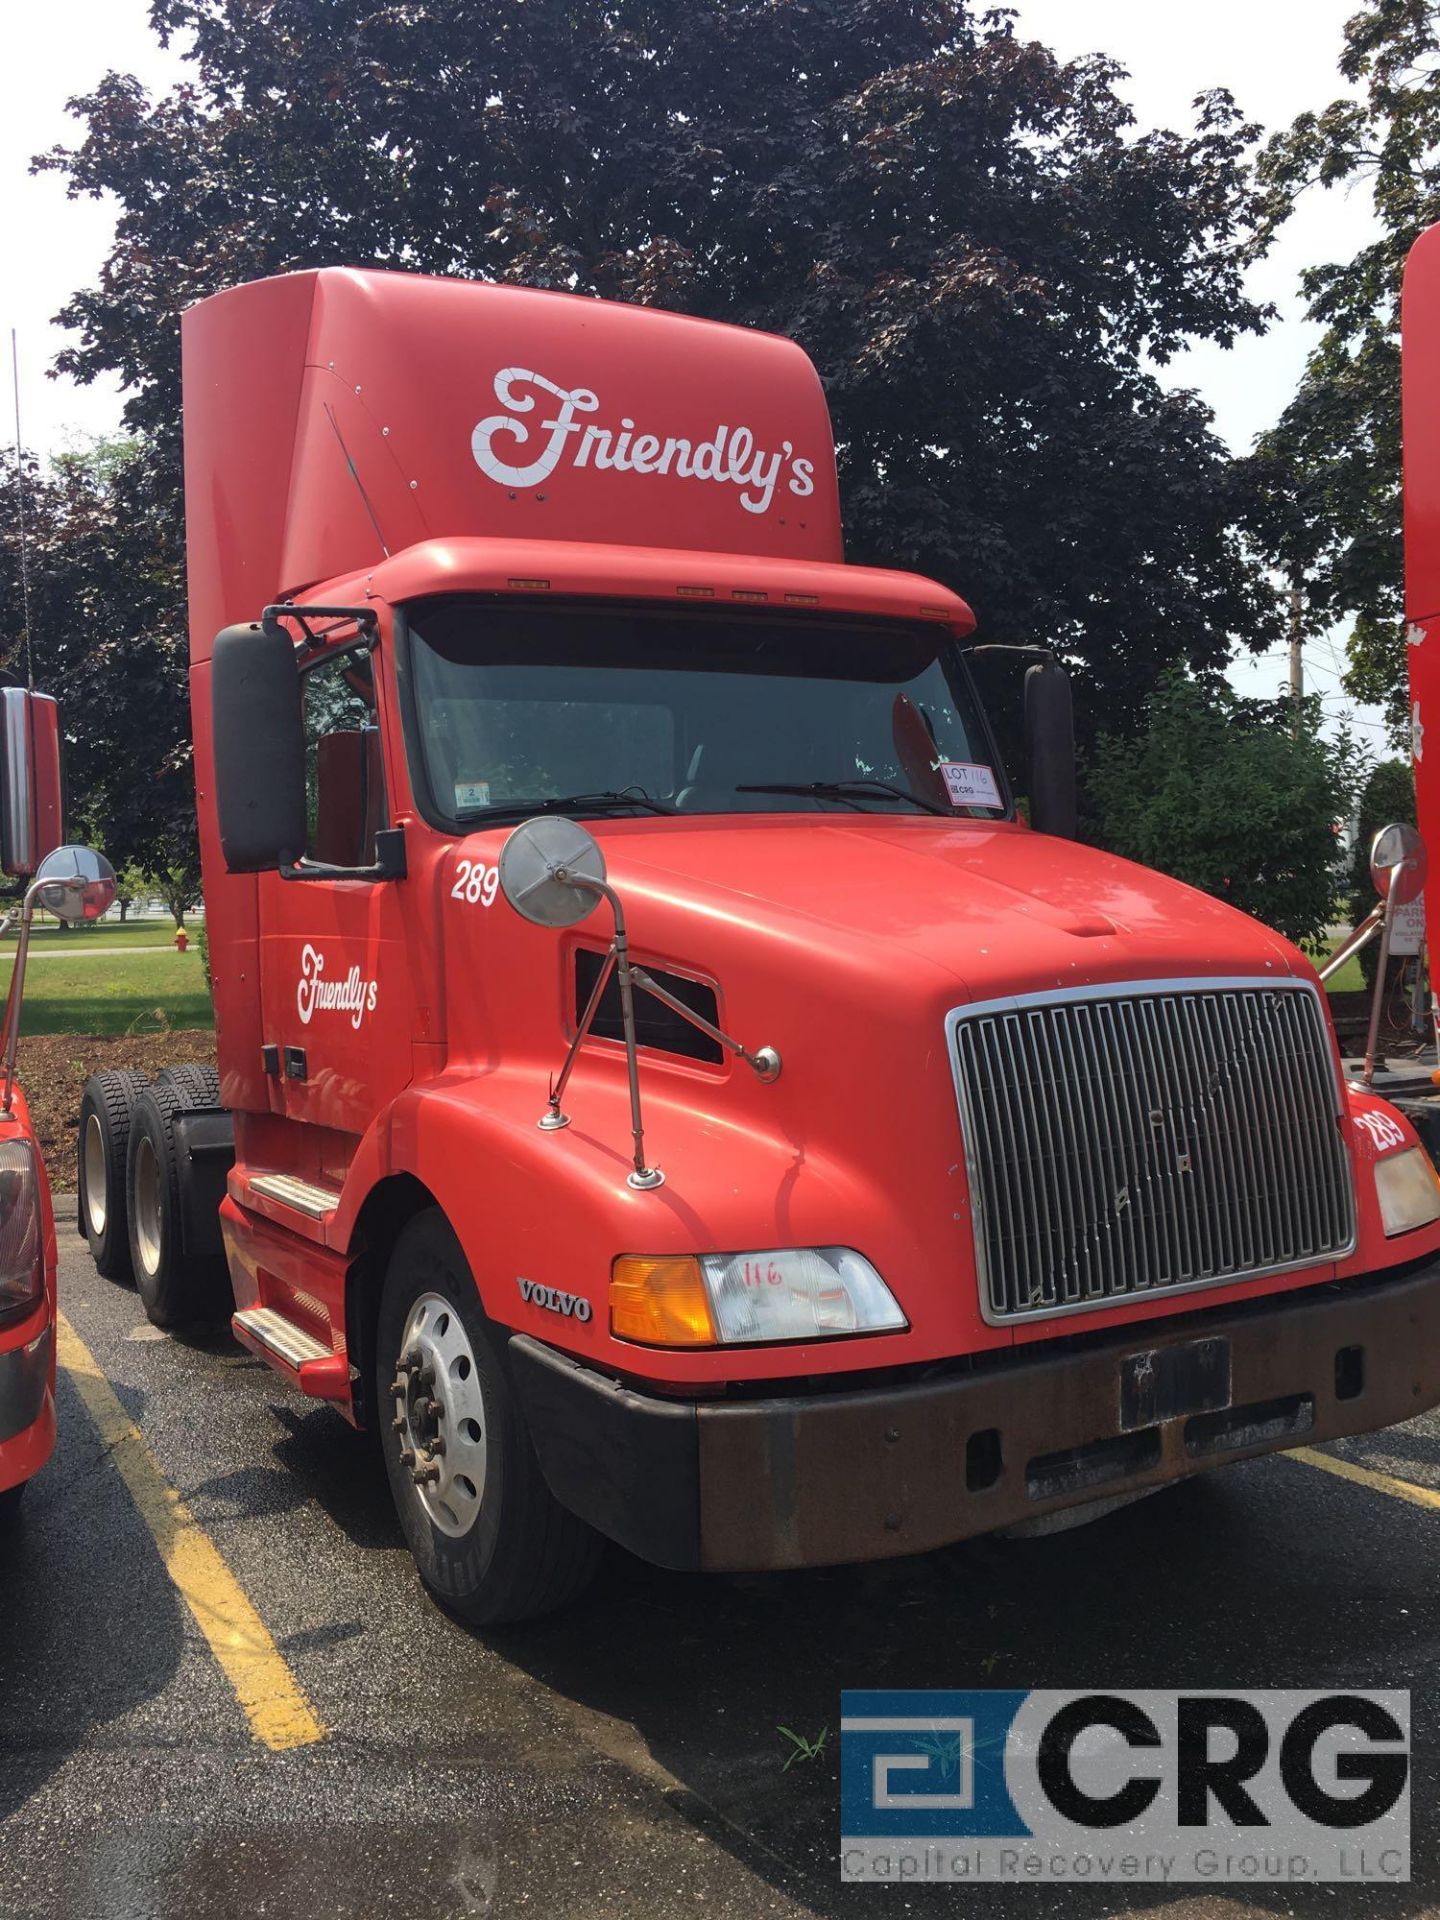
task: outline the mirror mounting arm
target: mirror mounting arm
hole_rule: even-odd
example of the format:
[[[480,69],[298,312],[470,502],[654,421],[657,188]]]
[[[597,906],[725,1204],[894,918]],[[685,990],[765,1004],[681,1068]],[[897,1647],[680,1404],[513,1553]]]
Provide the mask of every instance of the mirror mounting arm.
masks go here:
[[[633,980],[680,1017],[750,1066],[760,1080],[769,1083],[777,1079],[781,1071],[782,1063],[778,1050],[767,1045],[753,1052],[736,1039],[708,1021],[659,984],[640,965],[631,965]]]
[[[613,940],[559,1077],[551,1090],[548,1109],[538,1124],[549,1131],[570,1124],[559,1103],[582,1043],[593,1022],[611,971],[618,973],[625,1047],[633,1148],[633,1166],[626,1183],[637,1190],[650,1190],[665,1183],[662,1169],[648,1165],[645,1152],[638,1066],[638,1044],[634,1011],[633,985],[635,974],[629,959],[628,937],[623,910],[619,897],[605,880],[570,872],[564,865],[553,868],[551,878],[563,885],[601,894],[611,907],[615,928]]]
[[[4,1081],[3,1096],[0,1100],[0,1111],[7,1117],[12,1111],[14,1082],[19,1033],[19,1017],[24,991],[30,933],[35,903],[42,883],[35,879],[27,888],[20,909],[20,928],[4,1022]],[[13,915],[6,914],[7,922]]]
[[[84,846],[62,846],[48,854],[26,889],[19,906],[8,911],[0,925],[7,932],[18,916],[20,927],[10,989],[0,1033],[4,1064],[4,1082],[0,1110],[6,1117],[12,1112],[17,1049],[31,929],[36,906],[41,903],[66,922],[99,919],[115,900],[116,885],[114,872],[105,857]]]
[[[324,648],[334,630],[353,623],[369,646],[374,647],[379,642],[379,624],[375,609],[370,606],[341,606],[277,603],[266,606],[262,612],[262,626],[268,631],[281,631],[280,622],[288,619],[299,625],[303,638],[296,650],[301,655]],[[332,621],[332,627],[318,633],[308,624],[313,618]]]
[[[377,830],[375,837],[376,861],[369,866],[351,867],[311,861],[283,865],[277,870],[282,880],[295,881],[314,879],[375,881],[408,878],[408,868],[404,827]]]

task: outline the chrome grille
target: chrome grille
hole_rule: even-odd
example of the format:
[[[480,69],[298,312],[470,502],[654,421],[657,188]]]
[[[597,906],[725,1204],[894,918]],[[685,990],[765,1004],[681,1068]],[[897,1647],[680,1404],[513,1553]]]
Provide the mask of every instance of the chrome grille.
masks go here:
[[[982,1308],[991,1322],[1074,1312],[1157,1292],[1173,1292],[1323,1260],[1351,1247],[1355,1224],[1349,1164],[1337,1123],[1339,1096],[1328,1029],[1316,992],[1300,984],[1219,982],[1136,986],[993,1003],[951,1015],[951,1041],[974,1207]]]

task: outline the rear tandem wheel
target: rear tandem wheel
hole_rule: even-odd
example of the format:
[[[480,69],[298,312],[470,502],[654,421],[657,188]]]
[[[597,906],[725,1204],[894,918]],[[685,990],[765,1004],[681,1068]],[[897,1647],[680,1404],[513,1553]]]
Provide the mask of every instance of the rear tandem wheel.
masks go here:
[[[104,1070],[92,1074],[86,1082],[81,1104],[77,1150],[78,1223],[100,1274],[115,1281],[129,1281],[132,1277],[128,1224],[126,1172],[129,1138],[136,1102],[148,1083],[145,1074],[132,1070]]]

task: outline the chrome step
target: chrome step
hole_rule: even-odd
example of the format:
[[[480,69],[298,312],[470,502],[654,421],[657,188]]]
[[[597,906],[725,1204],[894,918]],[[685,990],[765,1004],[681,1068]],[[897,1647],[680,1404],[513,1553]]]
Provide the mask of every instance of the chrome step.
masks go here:
[[[252,1307],[235,1313],[232,1325],[243,1329],[256,1341],[296,1371],[305,1363],[332,1357],[332,1350],[272,1307]]]
[[[296,1176],[280,1173],[264,1173],[253,1176],[248,1182],[250,1191],[281,1203],[316,1220],[328,1218],[336,1209],[340,1196],[335,1189],[310,1183]]]

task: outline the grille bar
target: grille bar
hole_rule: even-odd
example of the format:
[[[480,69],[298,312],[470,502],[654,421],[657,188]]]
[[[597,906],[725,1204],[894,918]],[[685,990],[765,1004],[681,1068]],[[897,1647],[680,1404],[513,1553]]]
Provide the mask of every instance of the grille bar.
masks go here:
[[[1340,1099],[1327,1024],[1317,993],[1303,983],[1227,981],[1148,984],[997,1002],[951,1014],[951,1047],[969,1168],[983,1311],[990,1322],[1054,1315],[1317,1263],[1351,1250],[1355,1237],[1350,1166],[1337,1123]]]

